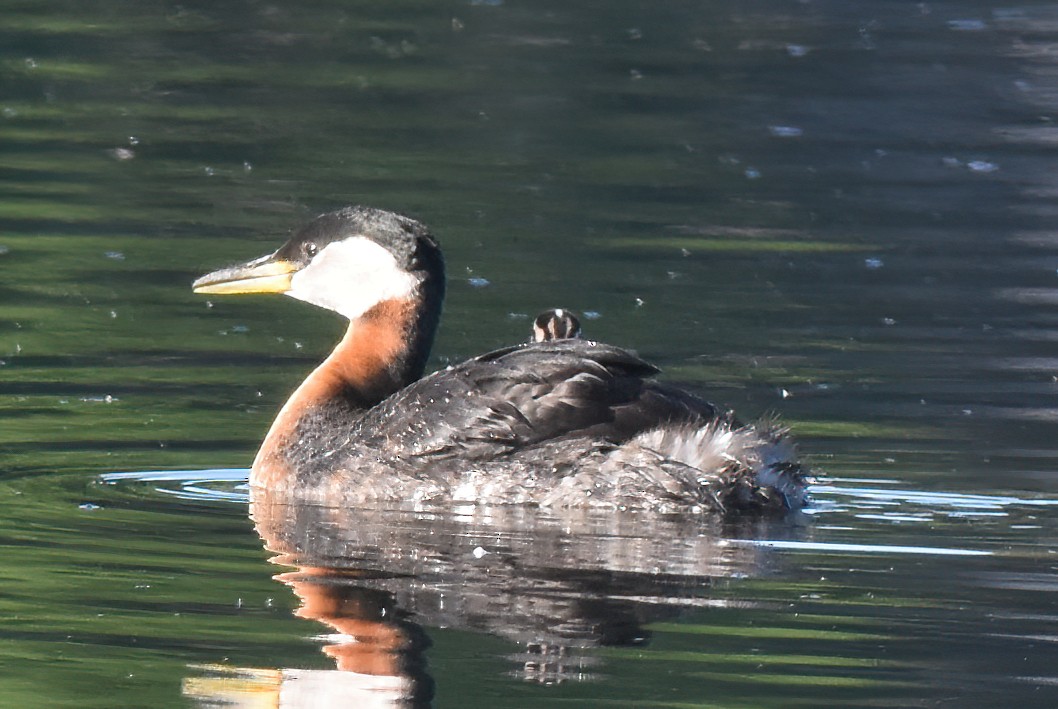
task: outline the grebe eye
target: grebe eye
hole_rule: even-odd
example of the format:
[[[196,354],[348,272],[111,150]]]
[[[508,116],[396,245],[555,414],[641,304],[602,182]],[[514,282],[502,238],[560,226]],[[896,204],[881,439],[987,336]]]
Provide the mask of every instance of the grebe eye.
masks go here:
[[[303,247],[304,253],[310,258],[314,257],[319,251],[318,246],[313,242],[306,242]]]

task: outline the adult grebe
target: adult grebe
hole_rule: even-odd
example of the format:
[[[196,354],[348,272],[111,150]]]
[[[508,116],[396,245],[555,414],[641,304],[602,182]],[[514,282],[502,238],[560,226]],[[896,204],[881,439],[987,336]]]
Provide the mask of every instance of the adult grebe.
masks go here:
[[[674,511],[683,509],[780,511],[804,505],[804,475],[782,430],[773,425],[743,426],[730,414],[680,389],[648,379],[659,371],[626,350],[581,339],[560,339],[500,349],[422,378],[444,298],[444,265],[439,245],[422,223],[378,209],[352,207],[318,216],[273,254],[205,275],[194,282],[194,291],[209,294],[279,292],[334,311],[351,320],[345,337],[283,405],[253,462],[250,483],[286,497],[332,505],[380,502],[465,501],[493,504],[522,503],[558,506],[608,506]]]
[[[559,308],[546,311],[538,315],[534,322],[531,342],[541,342],[565,339],[573,339],[581,337],[581,326],[578,318],[571,312],[565,309]]]

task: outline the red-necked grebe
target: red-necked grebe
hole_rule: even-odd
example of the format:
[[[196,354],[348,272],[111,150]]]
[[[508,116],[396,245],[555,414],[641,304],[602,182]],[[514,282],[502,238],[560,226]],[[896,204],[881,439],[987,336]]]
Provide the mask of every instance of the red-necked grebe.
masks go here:
[[[772,424],[744,426],[727,412],[685,391],[651,379],[659,371],[630,352],[605,344],[565,337],[500,349],[422,377],[440,316],[445,287],[443,258],[437,241],[420,222],[378,209],[351,207],[319,216],[272,254],[200,277],[194,284],[195,292],[211,294],[278,292],[335,311],[351,321],[343,339],[281,408],[253,463],[250,484],[299,500],[342,505],[382,502],[464,501],[491,504],[624,507],[663,510],[777,511],[800,508],[805,501],[803,472],[783,431]]]

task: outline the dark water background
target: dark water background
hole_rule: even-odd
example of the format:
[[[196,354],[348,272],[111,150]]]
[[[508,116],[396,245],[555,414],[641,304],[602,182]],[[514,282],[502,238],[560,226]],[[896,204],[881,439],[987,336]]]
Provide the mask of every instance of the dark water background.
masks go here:
[[[433,702],[436,706],[1043,706],[1058,704],[1058,383],[1058,12],[1053,3],[767,1],[578,3],[510,0],[278,3],[59,2],[0,2],[0,706],[26,707],[258,706],[360,706]],[[634,348],[678,379],[750,417],[779,411],[822,479],[809,517],[765,526],[607,515],[545,515],[513,510],[333,513],[261,508],[248,520],[244,470],[282,399],[336,340],[342,326],[332,315],[283,298],[207,299],[189,292],[192,278],[214,267],[267,252],[312,214],[354,202],[404,211],[432,225],[447,251],[451,290],[434,359],[435,366],[525,338],[532,313],[559,304],[586,312],[589,335]]]

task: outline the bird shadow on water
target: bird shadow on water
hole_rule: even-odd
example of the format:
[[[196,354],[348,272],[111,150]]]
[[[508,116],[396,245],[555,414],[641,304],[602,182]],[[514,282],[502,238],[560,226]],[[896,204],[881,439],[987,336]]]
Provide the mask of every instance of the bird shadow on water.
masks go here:
[[[327,707],[326,697],[347,702],[359,695],[381,705],[412,707],[430,705],[435,684],[427,669],[426,652],[431,644],[430,629],[441,628],[488,634],[512,642],[519,650],[508,656],[508,673],[529,682],[552,683],[593,680],[606,672],[593,648],[639,646],[650,642],[649,624],[677,618],[689,610],[731,604],[713,592],[720,582],[768,573],[772,550],[751,542],[764,539],[806,542],[811,530],[802,516],[737,522],[714,515],[663,515],[634,511],[463,505],[408,509],[354,509],[290,503],[246,486],[246,470],[166,472],[104,475],[104,483],[141,486],[187,500],[248,502],[251,520],[274,564],[283,568],[272,578],[290,588],[300,603],[294,615],[320,623],[321,651],[334,661],[335,670],[201,666],[184,682],[184,694],[202,706],[240,706],[262,692],[309,697]]]

